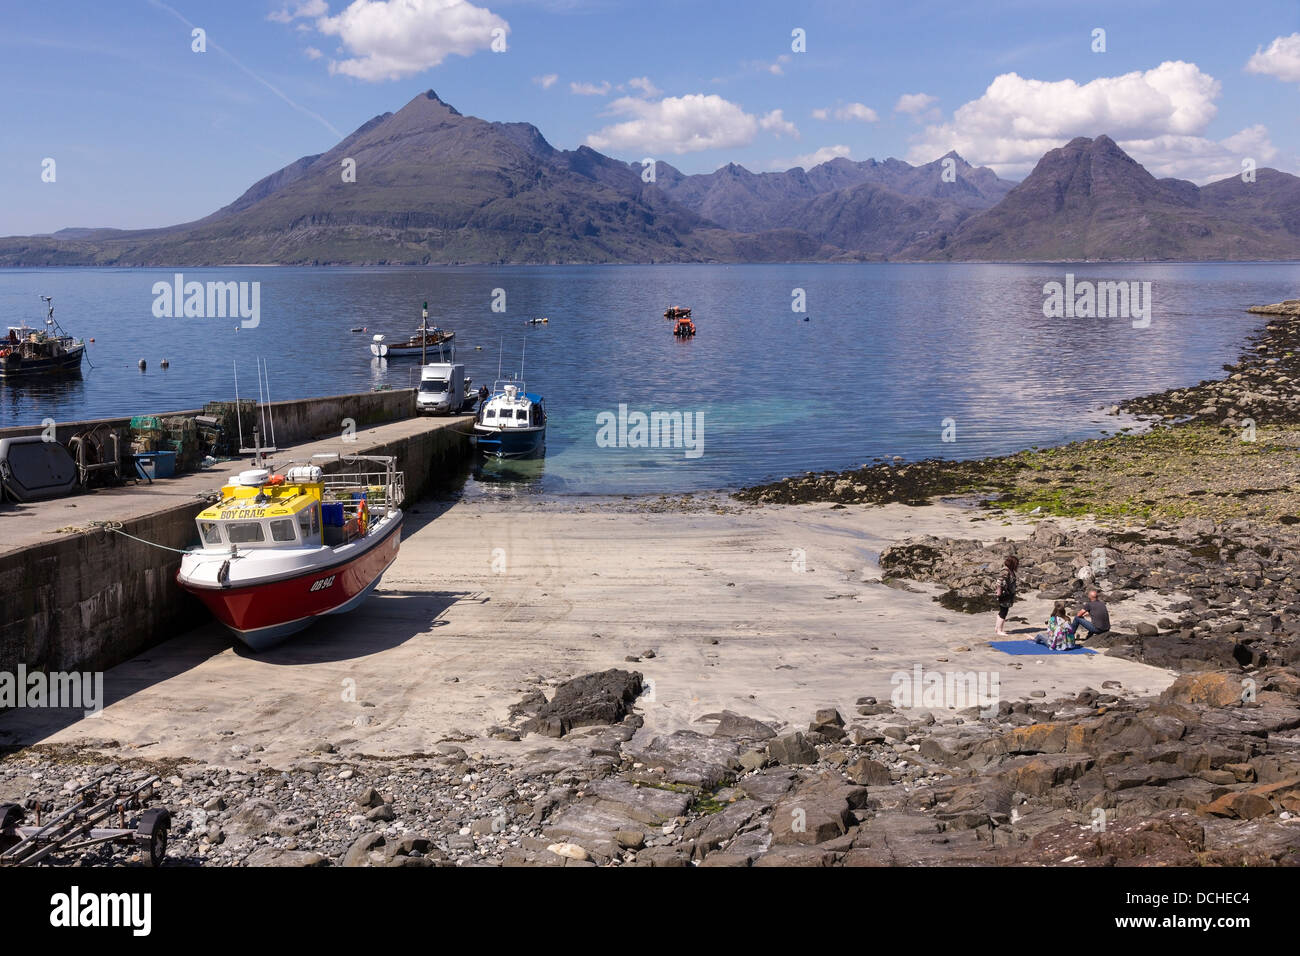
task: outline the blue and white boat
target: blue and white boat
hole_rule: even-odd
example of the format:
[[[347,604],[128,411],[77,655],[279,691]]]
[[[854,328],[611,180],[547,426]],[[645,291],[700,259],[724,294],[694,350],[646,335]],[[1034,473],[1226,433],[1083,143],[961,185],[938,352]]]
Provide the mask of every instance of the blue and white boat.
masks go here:
[[[497,458],[526,458],[543,454],[545,449],[546,415],[542,396],[528,392],[525,383],[517,378],[496,381],[489,397],[482,402],[476,417],[474,432],[479,449],[486,455]]]

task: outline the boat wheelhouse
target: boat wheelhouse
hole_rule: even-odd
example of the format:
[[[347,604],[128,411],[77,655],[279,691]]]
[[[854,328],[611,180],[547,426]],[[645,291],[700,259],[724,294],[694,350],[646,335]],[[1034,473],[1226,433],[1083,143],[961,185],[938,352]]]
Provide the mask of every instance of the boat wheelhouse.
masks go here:
[[[515,379],[496,381],[490,396],[480,405],[473,431],[480,450],[489,456],[501,458],[519,458],[532,456],[544,452],[547,419],[543,400],[540,395],[527,392],[525,382]]]
[[[236,474],[222,490],[220,500],[200,513],[196,521],[201,546],[184,554],[177,577],[178,584],[204,602],[216,617],[244,643],[255,650],[265,649],[309,625],[318,616],[348,612],[364,602],[398,554],[403,516],[404,476],[396,470],[394,457],[318,455],[309,463],[274,473],[268,468],[255,468]],[[338,462],[341,468],[326,475],[320,463]]]

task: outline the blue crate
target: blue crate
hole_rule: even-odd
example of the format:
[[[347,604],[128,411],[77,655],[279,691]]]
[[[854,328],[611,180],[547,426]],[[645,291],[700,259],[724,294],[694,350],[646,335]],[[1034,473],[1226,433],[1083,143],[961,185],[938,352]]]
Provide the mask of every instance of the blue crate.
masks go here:
[[[147,453],[141,453],[134,455],[136,470],[140,477],[149,480],[175,477],[176,451],[156,451]]]

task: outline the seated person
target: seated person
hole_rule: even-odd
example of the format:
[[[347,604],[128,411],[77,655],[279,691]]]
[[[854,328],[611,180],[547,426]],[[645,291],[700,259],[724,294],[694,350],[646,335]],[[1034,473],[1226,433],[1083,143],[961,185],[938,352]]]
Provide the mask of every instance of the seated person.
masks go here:
[[[1058,650],[1069,649],[1075,647],[1075,629],[1073,624],[1067,621],[1064,601],[1056,601],[1052,613],[1046,622],[1047,632],[1038,634],[1035,638],[1035,642],[1046,645],[1049,649]]]
[[[1088,590],[1087,595],[1088,599],[1079,610],[1071,623],[1071,630],[1077,630],[1081,625],[1091,635],[1103,634],[1110,630],[1110,624],[1107,605],[1100,599],[1098,589],[1094,587]]]

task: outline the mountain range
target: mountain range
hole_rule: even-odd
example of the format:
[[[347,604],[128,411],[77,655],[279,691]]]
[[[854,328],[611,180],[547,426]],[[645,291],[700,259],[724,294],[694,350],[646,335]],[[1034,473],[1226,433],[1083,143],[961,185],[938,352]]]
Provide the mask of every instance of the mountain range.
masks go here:
[[[590,149],[556,150],[531,124],[491,122],[463,115],[429,90],[401,108],[368,121],[327,153],[304,157],[255,183],[231,204],[196,222],[145,230],[75,228],[44,236],[0,238],[0,265],[194,266],[243,263],[308,264],[447,264],[912,260],[1300,259],[1300,177],[1262,168],[1253,183],[1235,177],[1201,187],[1183,180],[1156,179],[1106,136],[1081,137],[1047,153],[1018,186],[951,153],[918,167],[896,159],[855,162],[841,157],[807,169],[755,174],[733,163],[708,174],[687,175],[658,161],[653,174]],[[354,182],[343,174],[354,163]]]

